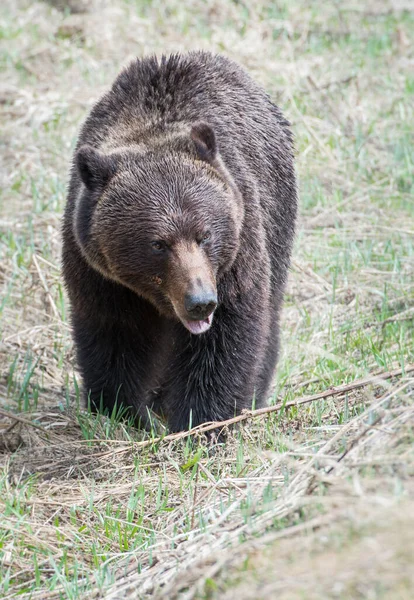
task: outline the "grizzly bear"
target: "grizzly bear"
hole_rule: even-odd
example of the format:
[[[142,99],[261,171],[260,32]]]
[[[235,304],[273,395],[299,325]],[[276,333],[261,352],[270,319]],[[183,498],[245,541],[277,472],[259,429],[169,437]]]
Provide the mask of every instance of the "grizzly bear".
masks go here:
[[[279,352],[279,317],[294,235],[297,201],[291,126],[265,92],[236,64],[223,56],[194,51],[189,54],[137,59],[119,74],[109,92],[94,105],[81,130],[74,156],[63,227],[63,273],[70,300],[73,334],[85,397],[94,410],[112,411],[117,405],[127,407],[145,428],[149,426],[151,411],[165,416],[170,431],[179,431],[202,423],[228,419],[245,409],[264,405]]]

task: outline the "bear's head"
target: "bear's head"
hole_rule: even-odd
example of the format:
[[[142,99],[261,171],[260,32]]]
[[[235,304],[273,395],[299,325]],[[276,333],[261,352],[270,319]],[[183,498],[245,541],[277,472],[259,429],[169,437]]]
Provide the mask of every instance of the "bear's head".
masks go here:
[[[193,335],[209,330],[217,303],[217,283],[231,267],[239,250],[239,240],[243,219],[243,207],[240,195],[233,180],[221,161],[214,132],[209,125],[198,123],[188,129],[186,144],[180,143],[184,151],[180,151],[168,144],[143,150],[138,147],[128,146],[106,154],[87,145],[80,147],[75,157],[75,166],[82,182],[75,209],[74,226],[75,237],[88,263],[105,277],[127,287],[153,304],[163,315],[178,319]]]

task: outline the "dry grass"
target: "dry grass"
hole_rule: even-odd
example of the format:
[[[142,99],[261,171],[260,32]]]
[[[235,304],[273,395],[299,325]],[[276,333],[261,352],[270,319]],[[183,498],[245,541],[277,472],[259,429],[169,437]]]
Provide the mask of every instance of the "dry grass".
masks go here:
[[[0,91],[2,161],[0,264],[0,370],[0,597],[5,598],[272,598],[407,599],[413,596],[411,523],[413,512],[413,380],[414,255],[413,172],[414,16],[409,2],[324,3],[299,1],[250,3],[231,1],[185,2],[152,0],[16,2],[5,0],[0,7],[0,63],[4,76]],[[79,125],[92,102],[104,91],[123,63],[138,54],[201,48],[224,52],[244,64],[282,105],[296,132],[301,195],[301,221],[284,313],[283,355],[276,376],[272,402],[282,404],[271,413],[250,418],[215,452],[199,444],[199,434],[183,439],[154,440],[114,418],[94,417],[80,410],[65,296],[59,271],[60,217],[64,203],[67,168]],[[388,379],[371,376],[395,370],[400,374]],[[366,377],[371,380],[358,388],[350,384]],[[300,405],[306,393],[314,401]],[[342,391],[327,397],[332,386]]]

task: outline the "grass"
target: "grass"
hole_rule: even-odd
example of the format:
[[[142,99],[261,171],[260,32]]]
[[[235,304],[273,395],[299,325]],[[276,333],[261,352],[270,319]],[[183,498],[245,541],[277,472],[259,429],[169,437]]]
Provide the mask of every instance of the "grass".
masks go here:
[[[150,0],[15,2],[7,0],[0,7],[0,65],[5,83],[0,90],[1,131],[0,298],[0,597],[5,598],[277,598],[404,599],[413,595],[411,524],[414,468],[413,391],[414,248],[413,167],[414,80],[410,68],[414,54],[414,15],[408,3],[397,8],[383,0],[375,3],[264,2],[187,2]],[[79,126],[92,102],[106,89],[122,65],[135,55],[201,48],[223,52],[239,61],[260,81],[288,115],[295,131],[301,195],[301,216],[283,317],[283,350],[270,401],[287,403],[382,372],[401,370],[399,376],[251,419],[230,434],[226,446],[210,451],[195,436],[182,440],[146,436],[115,415],[94,417],[81,407],[68,320],[68,307],[60,274],[60,218],[64,205],[68,166]]]

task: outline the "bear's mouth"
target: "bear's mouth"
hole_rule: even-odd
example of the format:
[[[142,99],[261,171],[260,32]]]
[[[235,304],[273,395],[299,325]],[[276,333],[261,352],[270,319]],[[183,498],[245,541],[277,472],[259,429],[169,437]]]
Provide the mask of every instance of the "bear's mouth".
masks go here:
[[[193,334],[196,335],[206,332],[210,327],[212,323],[213,319],[213,313],[206,318],[202,320],[188,320],[181,318],[181,321],[188,331]]]

